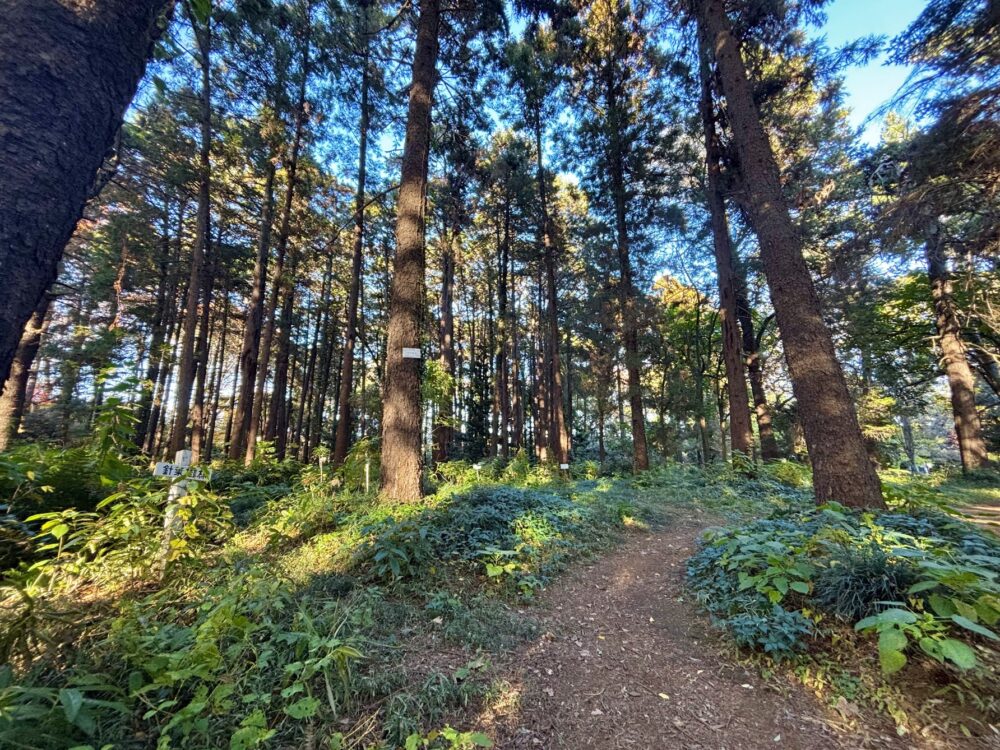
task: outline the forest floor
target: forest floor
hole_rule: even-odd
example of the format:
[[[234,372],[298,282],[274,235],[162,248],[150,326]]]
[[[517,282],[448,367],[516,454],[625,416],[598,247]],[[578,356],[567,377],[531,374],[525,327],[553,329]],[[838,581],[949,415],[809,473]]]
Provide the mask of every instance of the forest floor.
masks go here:
[[[512,654],[499,668],[511,687],[511,697],[476,717],[473,723],[493,735],[499,750],[601,748],[748,750],[764,748],[933,748],[960,746],[928,738],[898,737],[891,720],[841,699],[837,706],[826,705],[799,683],[774,674],[766,680],[752,663],[742,662],[699,610],[684,587],[685,561],[694,551],[699,533],[715,519],[705,515],[659,531],[633,535],[624,546],[557,579],[541,596],[532,613],[539,618],[542,636]]]

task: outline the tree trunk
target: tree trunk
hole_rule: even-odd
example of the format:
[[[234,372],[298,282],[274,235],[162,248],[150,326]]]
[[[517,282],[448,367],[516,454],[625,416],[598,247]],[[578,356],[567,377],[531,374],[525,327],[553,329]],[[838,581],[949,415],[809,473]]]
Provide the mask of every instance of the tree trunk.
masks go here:
[[[761,256],[804,430],[813,469],[814,489],[818,503],[835,500],[847,505],[865,507],[884,507],[877,475],[867,456],[855,411],[829,332],[822,318],[818,297],[802,253],[801,239],[789,213],[782,191],[777,164],[757,109],[737,40],[731,30],[723,0],[699,0],[700,20],[718,65],[748,198],[751,221],[760,241]]]
[[[455,373],[455,334],[453,304],[455,280],[455,257],[454,244],[460,228],[454,225],[452,231],[444,244],[442,256],[442,281],[440,299],[439,345],[439,363],[443,371],[453,378]],[[441,407],[441,411],[434,425],[434,459],[435,463],[447,461],[453,434],[453,408],[454,392],[449,392],[448,397]]]
[[[987,464],[989,460],[975,403],[975,378],[967,360],[965,347],[961,337],[961,326],[956,312],[952,295],[952,285],[943,243],[939,229],[935,227],[926,245],[928,271],[938,336],[937,342],[941,352],[941,364],[949,383],[954,423],[964,471],[975,470]]]
[[[627,222],[627,205],[625,175],[625,145],[621,141],[618,112],[620,107],[619,98],[624,93],[619,91],[615,81],[612,62],[607,65],[605,93],[611,132],[609,162],[615,217],[616,242],[620,276],[618,289],[621,312],[628,386],[628,395],[633,443],[633,471],[643,471],[648,469],[649,465],[642,396],[636,298],[630,255],[630,247]]]
[[[746,279],[742,273],[737,273],[736,300],[737,317],[740,323],[743,349],[755,412],[761,449],[761,459],[766,462],[779,459],[781,454],[774,433],[770,406],[767,402],[760,351],[759,335],[755,330],[750,306],[746,293]],[[732,265],[735,267],[735,257]]]
[[[229,444],[228,455],[230,459],[238,459],[245,456],[253,409],[254,389],[257,376],[263,320],[267,267],[273,219],[274,199],[274,184],[276,168],[273,158],[267,158],[262,215],[253,274],[253,285],[247,312],[247,319],[239,361],[240,384],[234,413],[232,417],[233,431]]]
[[[710,213],[719,291],[723,349],[729,404],[730,438],[733,454],[740,453],[749,458],[753,453],[753,441],[749,402],[737,316],[732,246],[724,199],[721,188],[720,151],[716,127],[707,50],[703,48],[701,58],[701,113],[706,152],[706,197]]]
[[[390,295],[383,416],[383,436],[381,454],[382,491],[388,499],[405,502],[418,500],[421,495],[421,446],[420,359],[403,358],[403,348],[421,348],[421,321],[424,299],[425,249],[424,199],[426,190],[431,129],[431,115],[438,51],[440,0],[422,0],[420,8],[409,98],[406,132],[402,160],[402,174],[397,204],[396,243],[397,247]]]
[[[158,19],[169,0],[108,0],[98,3],[75,0],[4,0],[0,17],[0,212],[0,384],[6,383],[24,327],[56,277],[59,260],[80,216],[98,170],[114,140],[124,113],[134,94],[159,28]]]
[[[344,346],[342,351],[337,410],[337,421],[332,462],[335,467],[342,465],[348,453],[352,419],[350,402],[353,391],[354,354],[357,336],[359,301],[362,283],[365,222],[365,204],[367,161],[367,148],[369,124],[369,49],[367,28],[365,28],[362,62],[361,101],[359,132],[358,177],[355,200],[355,221],[353,241],[351,280],[348,296]]]
[[[540,209],[540,230],[547,296],[547,305],[545,313],[549,355],[546,365],[549,382],[551,383],[549,433],[550,458],[557,464],[569,463],[569,438],[564,411],[563,388],[560,354],[560,337],[558,319],[558,300],[556,282],[556,260],[549,213],[546,177],[543,162],[541,112],[536,110],[533,114],[534,133],[537,156],[537,180]]]
[[[189,284],[188,288],[175,396],[175,413],[169,451],[171,456],[184,448],[187,442],[187,429],[190,412],[191,391],[194,384],[196,360],[195,353],[199,300],[201,296],[210,241],[211,141],[211,19],[206,19],[202,26],[188,5],[190,21],[197,41],[201,76],[200,109],[200,144],[196,235],[193,243]]]
[[[50,297],[46,293],[36,309],[23,333],[13,361],[8,380],[0,397],[0,453],[8,448],[18,432],[25,407],[28,382],[32,364],[39,348],[45,330]]]
[[[300,83],[294,133],[286,168],[287,182],[276,245],[276,256],[271,283],[271,292],[268,302],[261,338],[260,351],[244,460],[247,465],[254,459],[265,398],[265,387],[276,323],[277,310],[286,284],[284,269],[290,231],[291,212],[294,198],[299,154],[306,116],[307,66],[303,72],[303,77]]]

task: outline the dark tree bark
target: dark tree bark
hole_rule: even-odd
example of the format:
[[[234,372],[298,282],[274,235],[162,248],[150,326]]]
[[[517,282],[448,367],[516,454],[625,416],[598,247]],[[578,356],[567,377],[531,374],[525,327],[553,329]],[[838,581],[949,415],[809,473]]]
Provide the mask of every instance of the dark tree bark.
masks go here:
[[[439,344],[439,363],[443,371],[454,378],[455,371],[455,331],[453,306],[455,279],[455,257],[454,244],[459,228],[455,226],[444,244],[442,256],[442,279],[440,299]],[[450,393],[448,398],[442,406],[433,430],[434,449],[433,454],[435,463],[447,461],[453,436],[453,404],[454,394]]]
[[[245,455],[253,408],[254,390],[257,375],[263,320],[268,257],[270,248],[274,203],[274,184],[276,167],[273,159],[269,158],[266,165],[262,215],[253,274],[253,283],[239,361],[239,392],[235,402],[235,411],[232,417],[233,429],[228,449],[229,459],[239,459]]]
[[[56,277],[58,262],[80,216],[101,163],[113,143],[124,112],[134,94],[159,28],[158,19],[170,0],[107,0],[97,3],[80,0],[4,0],[0,18],[0,197],[0,383],[6,382],[24,327]]]
[[[754,406],[760,441],[762,460],[766,462],[779,459],[781,455],[774,433],[770,406],[767,401],[761,360],[759,335],[755,330],[751,310],[746,292],[746,280],[743,274],[738,272],[736,296],[737,315],[740,323],[742,343]],[[730,260],[735,268],[735,257]]]
[[[402,173],[397,206],[396,239],[397,248],[390,297],[386,359],[381,460],[382,492],[388,499],[405,502],[417,500],[421,495],[421,446],[420,359],[403,358],[403,348],[421,348],[421,321],[424,301],[425,249],[424,201],[427,179],[433,94],[437,76],[436,70],[440,13],[440,0],[422,0],[420,7],[409,97],[406,132],[402,160]]]
[[[43,297],[24,330],[12,364],[9,377],[0,396],[0,452],[7,449],[18,432],[25,408],[28,382],[31,369],[45,331],[50,298],[47,293]]]
[[[803,256],[801,238],[791,218],[781,187],[778,167],[755,102],[737,38],[733,35],[723,0],[698,0],[699,19],[716,61],[746,189],[751,220],[760,241],[762,259],[813,468],[814,490],[818,502],[835,500],[851,506],[884,507],[876,471],[868,459],[855,411],[829,332],[824,323],[813,281]]]
[[[941,365],[948,379],[955,428],[964,472],[974,470],[987,464],[989,459],[975,402],[975,378],[967,360],[965,347],[961,335],[961,326],[956,312],[952,295],[952,284],[946,258],[944,244],[939,231],[936,226],[926,244],[926,257],[937,331],[937,342],[941,352]]]
[[[185,308],[175,400],[175,412],[169,452],[172,456],[187,444],[187,431],[190,413],[191,394],[196,373],[196,359],[198,305],[206,279],[206,265],[209,253],[211,209],[211,51],[212,35],[211,18],[199,21],[189,4],[188,13],[197,42],[201,80],[199,103],[200,139],[196,234],[192,249],[190,277]]]
[[[638,471],[648,470],[649,464],[641,384],[641,362],[638,343],[638,315],[630,252],[627,212],[628,214],[625,174],[626,145],[622,141],[620,99],[624,94],[616,82],[613,62],[607,66],[605,96],[608,112],[610,135],[609,165],[615,214],[616,245],[619,268],[618,296],[621,309],[623,339],[628,386],[628,395],[633,443],[633,470]]]
[[[352,255],[351,281],[348,293],[345,338],[342,354],[338,394],[337,421],[332,462],[335,467],[342,465],[348,453],[352,419],[350,402],[353,389],[354,356],[357,336],[359,301],[362,283],[365,222],[365,202],[367,163],[367,148],[369,124],[369,89],[370,85],[368,36],[365,32],[362,60],[361,104],[359,130],[358,179],[355,200],[355,220]]]
[[[706,197],[710,213],[720,300],[720,316],[722,328],[723,359],[725,364],[729,406],[730,440],[733,453],[740,453],[748,457],[753,455],[753,441],[749,402],[737,316],[736,291],[732,245],[721,184],[721,153],[717,134],[707,50],[703,48],[701,56],[701,113],[706,152]]]
[[[158,276],[155,311],[150,338],[146,376],[142,385],[137,413],[136,433],[134,440],[135,444],[140,450],[144,447],[154,392],[159,376],[164,357],[164,345],[167,332],[168,306],[168,298],[170,283],[170,262],[171,258],[169,220],[169,202],[164,208],[162,241],[158,264]]]
[[[548,358],[546,364],[548,380],[551,384],[548,436],[549,440],[550,458],[557,464],[569,463],[569,436],[565,417],[558,317],[558,299],[556,283],[556,258],[548,202],[547,180],[543,161],[541,112],[537,110],[533,114],[534,137],[537,156],[537,172],[536,177],[539,194],[540,216],[540,235],[545,275],[547,306],[545,311]]]

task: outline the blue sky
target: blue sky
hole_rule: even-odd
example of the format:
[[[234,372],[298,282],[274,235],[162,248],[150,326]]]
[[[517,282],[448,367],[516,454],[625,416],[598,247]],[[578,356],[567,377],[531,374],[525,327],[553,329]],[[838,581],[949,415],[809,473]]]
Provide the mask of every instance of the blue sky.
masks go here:
[[[906,28],[919,14],[925,5],[924,0],[834,0],[826,8],[828,20],[818,33],[825,35],[830,47],[838,47],[853,39],[870,34],[886,35],[891,38]],[[869,115],[894,95],[909,73],[909,69],[901,66],[884,65],[884,57],[864,66],[854,66],[846,71],[845,84],[848,106],[852,109],[851,121],[854,126],[861,125]],[[865,138],[870,141],[877,138],[880,124],[873,122],[866,127]]]

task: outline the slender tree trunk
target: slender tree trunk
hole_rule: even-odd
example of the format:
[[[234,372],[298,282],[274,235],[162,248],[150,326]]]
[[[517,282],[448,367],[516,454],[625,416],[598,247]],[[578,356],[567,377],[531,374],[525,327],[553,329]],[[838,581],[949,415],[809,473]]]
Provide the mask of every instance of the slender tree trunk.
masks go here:
[[[901,429],[902,433],[904,450],[907,457],[907,468],[912,473],[916,473],[917,469],[916,464],[916,449],[912,425],[911,421],[908,415],[901,416]]]
[[[935,226],[926,245],[926,257],[937,331],[937,342],[941,352],[941,364],[949,383],[954,423],[964,472],[974,470],[987,464],[989,459],[975,402],[975,378],[967,360],[965,346],[961,337],[961,326],[956,312],[952,295],[952,285],[943,243],[939,229]]]
[[[158,20],[169,0],[107,0],[97,3],[80,0],[4,0],[0,16],[0,197],[0,349],[0,384],[6,383],[24,328],[57,275],[58,262],[95,184],[95,176],[115,138],[124,113],[135,92],[154,41],[159,32]]]
[[[214,448],[216,428],[219,414],[221,383],[222,384],[228,329],[229,325],[230,305],[229,282],[227,278],[223,294],[224,304],[221,328],[220,342],[218,346],[211,391],[211,407],[205,444],[207,448],[207,457],[210,462]]]
[[[134,440],[136,446],[141,450],[144,446],[154,389],[159,377],[159,371],[164,358],[164,346],[168,313],[169,269],[171,259],[169,221],[169,204],[164,208],[162,245],[158,261],[158,278],[155,310],[150,339],[146,377],[142,385],[137,413],[136,432]]]
[[[369,89],[370,85],[368,36],[366,32],[362,58],[361,105],[359,129],[358,180],[355,199],[355,221],[353,243],[351,279],[348,295],[344,345],[342,351],[337,410],[337,421],[332,462],[335,467],[342,465],[348,453],[352,420],[350,400],[353,390],[355,349],[357,336],[359,301],[363,278],[363,256],[365,236],[365,204],[367,161],[367,148],[369,125]]]
[[[433,94],[437,76],[436,71],[441,0],[422,0],[420,8],[409,98],[406,132],[402,161],[402,175],[397,204],[396,240],[397,247],[391,291],[386,352],[386,371],[381,460],[382,492],[389,499],[405,502],[418,500],[421,495],[421,440],[420,359],[403,358],[403,348],[421,348],[421,321],[424,301],[425,245],[424,202],[427,180]]]
[[[760,241],[761,255],[809,450],[817,502],[836,500],[850,506],[883,507],[879,479],[867,456],[853,404],[830,335],[824,323],[814,285],[803,256],[801,240],[790,215],[781,188],[778,167],[755,104],[738,43],[731,30],[723,0],[698,0],[699,18],[717,63],[748,196],[751,221]]]
[[[551,459],[558,464],[569,463],[569,438],[564,410],[562,372],[560,357],[560,338],[558,316],[558,297],[556,283],[556,259],[548,203],[547,177],[545,173],[543,160],[541,112],[536,110],[533,114],[534,133],[537,156],[537,170],[536,177],[539,194],[540,216],[540,234],[545,275],[547,302],[545,314],[549,356],[546,364],[551,387],[550,401],[549,444]]]
[[[186,304],[175,397],[175,416],[169,451],[171,455],[185,447],[190,411],[191,390],[194,384],[196,361],[195,352],[199,300],[201,296],[210,241],[211,145],[211,20],[207,19],[203,24],[194,17],[193,11],[188,7],[190,20],[197,41],[201,76],[200,109],[200,145],[196,234],[192,249],[190,276]]]
[[[730,423],[730,439],[733,452],[750,457],[753,453],[753,441],[749,402],[737,316],[737,306],[735,298],[736,283],[733,267],[733,252],[725,204],[721,188],[720,150],[716,128],[707,50],[703,50],[701,57],[701,112],[706,152],[706,197],[711,218],[720,301],[723,352],[728,388]]]
[[[204,445],[206,423],[205,396],[209,361],[210,337],[213,325],[212,304],[214,294],[215,272],[215,262],[206,258],[201,317],[196,345],[196,372],[193,403],[191,413],[192,434],[191,439],[192,463],[200,463]]]
[[[257,375],[263,322],[267,267],[273,220],[274,198],[274,186],[276,167],[273,158],[267,158],[261,222],[253,274],[253,283],[239,361],[239,391],[233,416],[233,433],[229,442],[228,455],[231,460],[245,456],[253,411],[255,383]]]
[[[0,397],[0,453],[8,448],[18,432],[25,408],[28,381],[32,366],[46,328],[50,296],[45,294],[24,330],[12,364],[7,382]]]
[[[455,354],[454,345],[455,333],[453,305],[455,278],[455,257],[454,246],[459,228],[453,225],[452,231],[444,244],[442,256],[442,282],[440,299],[439,346],[439,363],[443,371],[453,378],[455,374]],[[453,434],[454,393],[450,392],[442,407],[434,426],[434,462],[447,462]]]
[[[607,64],[605,95],[610,125],[610,143],[609,164],[611,175],[611,187],[615,213],[616,242],[620,276],[618,288],[621,311],[633,445],[633,470],[638,471],[648,470],[649,465],[642,397],[636,297],[630,255],[630,247],[627,220],[627,206],[625,176],[625,145],[621,141],[622,134],[619,126],[620,92],[615,80],[613,62]]]
[[[746,280],[744,274],[737,272],[736,298],[737,314],[741,328],[742,344],[753,401],[761,448],[761,459],[766,462],[779,459],[781,455],[774,432],[770,407],[768,403],[765,388],[759,338],[754,326],[751,309],[746,294]]]

